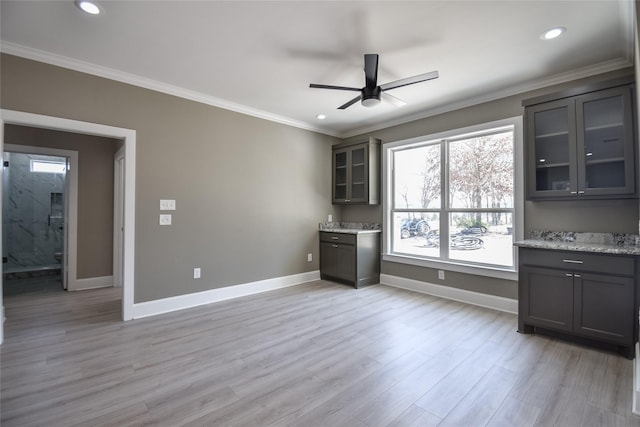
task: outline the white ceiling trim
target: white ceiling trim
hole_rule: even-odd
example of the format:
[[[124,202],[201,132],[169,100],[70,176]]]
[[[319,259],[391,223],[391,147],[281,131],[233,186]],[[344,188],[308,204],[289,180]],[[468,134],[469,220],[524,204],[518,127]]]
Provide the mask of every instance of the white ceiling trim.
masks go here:
[[[395,126],[468,107],[535,90],[580,79],[633,66],[633,58],[621,58],[614,60],[605,62],[549,77],[528,82],[524,84],[518,85],[472,98],[423,111],[419,113],[407,116],[372,126],[360,128],[341,135],[342,138],[347,138]]]
[[[10,42],[2,41],[0,45],[0,52],[33,60],[89,74],[156,91],[205,104],[279,123],[332,136],[339,137],[336,133],[282,116],[249,107],[226,100],[151,79],[67,57],[31,48]]]
[[[395,120],[384,121],[372,126],[363,127],[343,133],[336,132],[285,117],[249,107],[180,87],[168,84],[151,79],[59,55],[8,42],[2,41],[0,45],[1,52],[77,71],[160,92],[212,106],[287,125],[340,138],[347,138],[418,120],[510,96],[607,72],[633,66],[633,49],[629,51],[627,57],[601,63],[542,79],[531,81],[526,83],[461,101],[426,110],[416,114],[408,115]]]

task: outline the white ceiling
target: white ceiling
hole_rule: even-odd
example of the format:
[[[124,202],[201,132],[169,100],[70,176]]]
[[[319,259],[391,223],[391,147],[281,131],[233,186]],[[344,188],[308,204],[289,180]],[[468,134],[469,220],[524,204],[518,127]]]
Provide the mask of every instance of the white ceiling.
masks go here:
[[[2,51],[132,83],[276,121],[337,136],[346,137],[498,97],[632,65],[634,5],[631,0],[583,1],[322,1],[99,1],[105,13],[97,17],[84,14],[70,1],[4,1],[0,2]],[[402,108],[383,103],[370,109],[357,104],[344,111],[336,108],[353,97],[355,93],[308,88],[310,83],[363,87],[363,54],[377,52],[380,56],[378,84],[438,69],[441,78],[388,92],[408,102]],[[539,34],[555,25],[568,28],[564,36],[552,41],[542,41]],[[320,113],[328,115],[324,122],[315,118]]]

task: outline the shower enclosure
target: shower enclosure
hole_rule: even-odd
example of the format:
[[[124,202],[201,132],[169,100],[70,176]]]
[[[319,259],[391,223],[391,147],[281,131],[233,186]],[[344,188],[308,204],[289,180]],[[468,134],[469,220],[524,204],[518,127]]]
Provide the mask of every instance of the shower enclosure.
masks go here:
[[[4,152],[3,183],[3,273],[32,273],[61,270],[63,260],[64,236],[64,195],[66,172],[68,168],[67,158],[62,157]]]

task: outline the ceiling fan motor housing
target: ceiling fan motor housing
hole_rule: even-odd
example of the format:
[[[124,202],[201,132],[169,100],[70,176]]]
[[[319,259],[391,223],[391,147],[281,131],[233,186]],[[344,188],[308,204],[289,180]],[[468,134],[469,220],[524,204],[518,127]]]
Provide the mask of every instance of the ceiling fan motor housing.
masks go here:
[[[370,107],[380,104],[381,90],[380,85],[375,87],[365,87],[362,89],[361,104],[366,107]]]

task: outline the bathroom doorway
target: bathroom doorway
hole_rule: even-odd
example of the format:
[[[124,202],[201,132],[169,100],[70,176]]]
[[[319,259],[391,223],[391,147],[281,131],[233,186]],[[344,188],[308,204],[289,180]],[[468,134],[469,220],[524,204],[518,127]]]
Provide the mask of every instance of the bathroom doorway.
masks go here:
[[[73,196],[70,191],[72,162],[76,163],[77,153],[72,151],[7,145],[3,154],[2,198],[3,236],[3,268],[4,280],[3,293],[6,295],[30,292],[49,292],[67,289],[69,265],[69,218],[72,210],[69,203]]]

